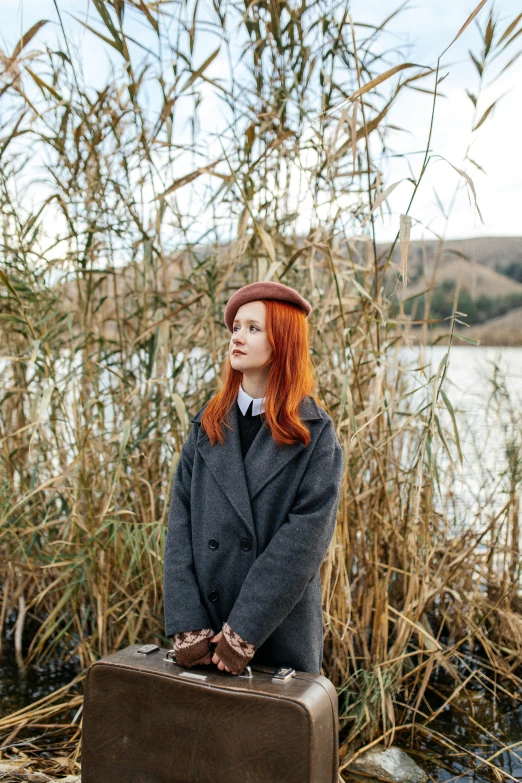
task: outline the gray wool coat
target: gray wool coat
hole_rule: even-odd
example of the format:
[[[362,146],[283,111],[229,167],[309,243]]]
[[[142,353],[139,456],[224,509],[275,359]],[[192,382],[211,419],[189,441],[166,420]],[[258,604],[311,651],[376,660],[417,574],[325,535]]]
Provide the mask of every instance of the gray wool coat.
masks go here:
[[[166,636],[211,626],[217,634],[225,621],[244,639],[258,648],[252,662],[274,666],[291,666],[297,670],[320,674],[323,653],[322,595],[319,571],[335,529],[344,464],[343,454],[332,419],[312,398],[307,396],[300,402],[299,415],[309,428],[311,439],[308,448],[301,441],[282,448],[273,440],[268,424],[264,422],[243,460],[239,434],[237,405],[233,405],[228,418],[232,431],[225,428],[226,442],[212,446],[200,423],[205,406],[191,419],[193,425],[182,451],[175,475],[170,506],[164,556],[164,599]]]

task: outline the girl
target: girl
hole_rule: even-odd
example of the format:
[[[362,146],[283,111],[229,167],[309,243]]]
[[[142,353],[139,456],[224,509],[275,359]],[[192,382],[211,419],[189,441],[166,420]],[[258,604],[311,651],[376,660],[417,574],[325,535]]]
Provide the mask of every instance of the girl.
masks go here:
[[[225,308],[225,322],[231,334],[229,354],[223,368],[221,390],[191,419],[193,426],[182,450],[173,485],[164,558],[165,635],[172,637],[177,662],[184,667],[212,663],[234,675],[241,673],[249,661],[275,667],[284,666],[319,674],[323,655],[322,598],[320,568],[334,533],[344,466],[343,453],[330,415],[312,392],[315,387],[309,347],[308,320],[312,305],[294,289],[280,283],[265,281],[243,286],[232,295]]]

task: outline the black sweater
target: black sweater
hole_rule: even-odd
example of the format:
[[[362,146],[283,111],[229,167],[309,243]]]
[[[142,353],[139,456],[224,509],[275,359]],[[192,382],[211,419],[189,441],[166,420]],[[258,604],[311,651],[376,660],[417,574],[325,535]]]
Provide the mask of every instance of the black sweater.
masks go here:
[[[236,399],[236,403],[238,414],[239,426],[239,430],[243,459],[262,425],[261,414],[253,416],[252,411],[253,402],[251,402],[244,416]]]

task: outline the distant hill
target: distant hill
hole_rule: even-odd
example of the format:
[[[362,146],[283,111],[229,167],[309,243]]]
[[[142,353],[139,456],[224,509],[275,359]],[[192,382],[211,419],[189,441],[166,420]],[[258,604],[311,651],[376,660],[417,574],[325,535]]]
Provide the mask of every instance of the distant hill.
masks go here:
[[[498,345],[522,345],[522,307],[513,310],[506,314],[479,326],[472,327],[468,330],[470,336],[480,340],[481,344]]]
[[[504,274],[511,268],[518,268],[522,271],[522,236],[520,237],[485,237],[457,240],[448,240],[444,242],[440,261],[444,263],[458,258],[493,269]],[[424,263],[429,268],[433,266],[436,255],[439,251],[440,243],[436,240],[410,242],[409,261],[410,280],[422,273]],[[392,255],[392,261],[400,264],[400,248],[398,242]],[[389,250],[390,244],[378,244],[378,252],[384,254]]]
[[[481,344],[494,345],[522,345],[522,237],[498,237],[446,241],[442,249],[437,241],[411,242],[408,261],[408,285],[395,287],[393,280],[397,278],[395,270],[400,263],[400,248],[397,244],[392,255],[394,270],[388,277],[387,290],[393,301],[402,301],[405,313],[418,320],[423,318],[426,294],[431,298],[430,318],[443,319],[451,315],[457,286],[459,291],[458,309],[466,314],[465,320],[469,327],[458,327],[461,333],[479,340]],[[429,336],[430,342],[448,330],[448,326],[440,327],[431,325]],[[381,245],[377,248],[384,259],[389,251],[389,246]]]
[[[424,312],[423,292],[432,284],[433,271],[437,266],[434,287],[431,296],[431,317],[442,319],[451,314],[456,286],[460,286],[459,309],[467,314],[466,322],[471,326],[461,328],[462,333],[480,340],[483,345],[522,345],[522,326],[520,321],[522,309],[522,237],[498,237],[446,241],[442,253],[436,240],[410,242],[407,285],[397,284],[397,269],[400,264],[400,248],[398,242],[392,255],[392,267],[387,277],[385,288],[397,312],[402,301],[406,314],[421,320]],[[149,276],[158,273],[141,262],[133,262],[125,267],[112,270],[98,270],[91,303],[100,329],[109,340],[116,338],[117,306],[125,313],[127,326],[140,333],[149,329],[150,325],[140,323],[141,310],[136,311],[135,293],[137,289],[146,291]],[[190,275],[193,257],[181,252],[173,255],[161,269],[162,285],[166,298],[176,298],[181,278]],[[75,310],[86,294],[86,281],[59,283],[64,309]],[[368,268],[369,242],[350,239],[350,251],[359,268]],[[344,248],[336,251],[347,259],[340,262],[340,267],[350,272],[354,265],[348,261],[348,252]],[[389,250],[390,245],[378,244],[377,249],[381,265]],[[429,341],[436,339],[441,330],[436,326],[430,328]],[[198,257],[206,254],[209,250],[203,246],[197,249]],[[421,335],[413,326],[413,339]],[[224,245],[221,252],[226,253],[230,246]]]
[[[473,325],[468,328],[462,327],[458,332],[479,341],[480,345],[495,346],[522,346],[522,306],[501,316],[491,319],[485,323]],[[443,344],[447,343],[448,327],[442,329],[436,328],[430,331],[430,342],[434,342],[437,337],[441,336],[438,342]],[[458,338],[453,344],[463,344]]]
[[[505,297],[512,293],[522,293],[522,283],[510,278],[490,267],[479,263],[474,260],[470,262],[458,257],[444,255],[436,272],[435,285],[443,287],[449,281],[460,283],[459,288],[474,297],[487,296],[494,297]],[[428,287],[431,282],[433,267],[429,269],[428,280],[421,274],[414,283],[410,283],[404,287],[400,286],[398,292],[402,299],[418,294]]]

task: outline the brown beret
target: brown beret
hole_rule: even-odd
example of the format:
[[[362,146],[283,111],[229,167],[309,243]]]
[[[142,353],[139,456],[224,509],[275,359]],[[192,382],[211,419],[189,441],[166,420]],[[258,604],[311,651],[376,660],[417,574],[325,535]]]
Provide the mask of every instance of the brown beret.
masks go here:
[[[256,300],[269,299],[284,301],[291,303],[301,309],[307,318],[312,309],[312,305],[294,289],[281,283],[269,281],[259,281],[242,287],[233,294],[226,305],[224,319],[229,331],[233,333],[233,324],[238,308],[248,302]]]

